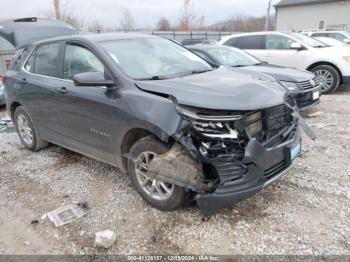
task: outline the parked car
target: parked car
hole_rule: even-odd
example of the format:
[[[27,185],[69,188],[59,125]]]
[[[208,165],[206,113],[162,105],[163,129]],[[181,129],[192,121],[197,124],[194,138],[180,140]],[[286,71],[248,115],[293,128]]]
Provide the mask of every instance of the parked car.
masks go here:
[[[213,40],[202,38],[198,39],[186,39],[181,42],[181,44],[185,46],[190,45],[202,44],[211,45],[215,45],[219,43],[215,40]]]
[[[341,41],[334,38],[324,37],[312,37],[315,39],[329,46],[343,46],[343,47],[345,46],[350,47],[350,45],[347,44]]]
[[[235,70],[224,67],[214,67],[183,47],[169,40],[155,36],[131,34],[107,34],[73,35],[47,39],[45,29],[51,33],[56,30],[41,19],[26,25],[27,33],[23,34],[22,25],[12,20],[1,24],[0,35],[12,41],[15,46],[20,48],[6,75],[5,87],[8,93],[7,105],[24,147],[35,152],[47,146],[48,142],[61,146],[115,166],[127,171],[136,190],[145,201],[161,210],[174,210],[194,196],[199,206],[204,212],[211,213],[254,194],[280,177],[292,164],[301,151],[301,141],[297,126],[303,127],[312,137],[312,132],[298,113],[294,98],[286,94],[284,88],[269,76],[256,72],[239,69]],[[43,32],[42,40],[27,45],[31,32]]]
[[[259,32],[255,33],[250,33],[234,35],[223,39],[219,44],[236,47],[245,50],[263,61],[278,65],[297,68],[298,69],[311,71],[317,75],[321,80],[323,93],[330,93],[337,89],[341,84],[350,85],[350,49],[347,47],[330,47],[317,40],[302,34],[298,33],[264,32]]]
[[[196,45],[187,48],[208,62],[214,64],[227,66],[235,68],[239,67],[256,72],[261,72],[270,75],[276,79],[293,94],[296,99],[299,109],[299,110],[303,111],[311,109],[320,103],[320,93],[321,87],[319,78],[310,72],[269,64],[254,57],[246,52],[236,48],[228,46],[223,46],[219,45],[215,46],[201,45]]]
[[[302,33],[311,37],[326,37],[335,39],[341,41],[346,44],[350,44],[350,35],[348,32],[344,31],[304,31]]]

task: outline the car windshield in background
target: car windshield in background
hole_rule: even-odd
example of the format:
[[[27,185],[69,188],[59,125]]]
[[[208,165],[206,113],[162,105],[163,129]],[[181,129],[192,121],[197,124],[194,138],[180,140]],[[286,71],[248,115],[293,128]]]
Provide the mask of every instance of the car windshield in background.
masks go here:
[[[307,45],[312,47],[317,48],[329,47],[328,45],[322,42],[308,36],[298,33],[292,33],[291,35],[295,38],[302,42],[303,43]]]
[[[256,65],[261,63],[261,61],[238,49],[227,47],[229,48],[216,48],[210,49],[207,51],[210,55],[214,57],[219,61],[221,65],[236,67],[243,66],[249,66]]]
[[[100,43],[103,47],[128,76],[137,80],[154,80],[165,79],[204,72],[212,70],[212,67],[206,62],[196,55],[177,44],[166,39],[156,38],[140,38],[138,39],[127,39],[111,41]]]

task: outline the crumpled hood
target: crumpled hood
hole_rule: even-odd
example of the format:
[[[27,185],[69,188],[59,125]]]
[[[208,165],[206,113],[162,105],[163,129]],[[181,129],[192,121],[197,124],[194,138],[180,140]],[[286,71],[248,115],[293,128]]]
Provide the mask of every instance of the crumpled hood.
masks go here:
[[[251,66],[244,67],[255,72],[259,72],[267,74],[271,76],[280,81],[295,82],[300,82],[312,80],[315,77],[313,73],[306,71],[296,69],[292,68],[284,67],[276,65],[265,64],[260,64],[262,65]]]
[[[150,81],[136,81],[136,84],[141,90],[169,95],[175,97],[178,103],[184,105],[210,109],[223,110],[255,110],[279,105],[284,103],[286,94],[285,89],[268,76],[263,74],[244,69],[233,69],[222,67],[209,72],[171,79]]]

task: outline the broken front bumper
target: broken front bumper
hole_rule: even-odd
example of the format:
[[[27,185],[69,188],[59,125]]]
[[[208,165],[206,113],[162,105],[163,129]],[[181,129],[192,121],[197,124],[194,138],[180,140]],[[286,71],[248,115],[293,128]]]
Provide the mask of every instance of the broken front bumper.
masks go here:
[[[306,111],[311,109],[320,104],[320,94],[321,96],[320,88],[318,87],[316,88],[310,89],[306,91],[307,90],[297,91],[293,93],[293,94],[296,100],[298,107],[300,111]]]
[[[247,146],[244,159],[240,162],[235,160],[229,161],[219,161],[211,163],[216,169],[220,179],[220,183],[213,193],[198,195],[196,199],[200,209],[209,214],[232,205],[233,203],[251,196],[260,191],[266,186],[281,176],[284,172],[290,168],[294,160],[300,152],[301,146],[301,140],[297,131],[291,138],[277,145],[270,147],[264,146],[255,139],[252,139]]]

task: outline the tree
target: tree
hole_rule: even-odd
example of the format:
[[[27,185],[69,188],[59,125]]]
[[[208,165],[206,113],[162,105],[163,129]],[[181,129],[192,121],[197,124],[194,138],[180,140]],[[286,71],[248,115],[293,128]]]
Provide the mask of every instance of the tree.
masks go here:
[[[184,0],[182,9],[181,10],[181,15],[180,19],[179,30],[186,31],[191,30],[192,27],[196,18],[194,2],[191,0]]]
[[[171,25],[168,19],[164,17],[161,17],[157,23],[156,28],[157,30],[162,31],[170,31],[171,29]]]
[[[133,17],[131,13],[128,9],[125,8],[123,12],[123,15],[120,21],[121,27],[125,32],[127,32],[135,29],[135,22]]]

